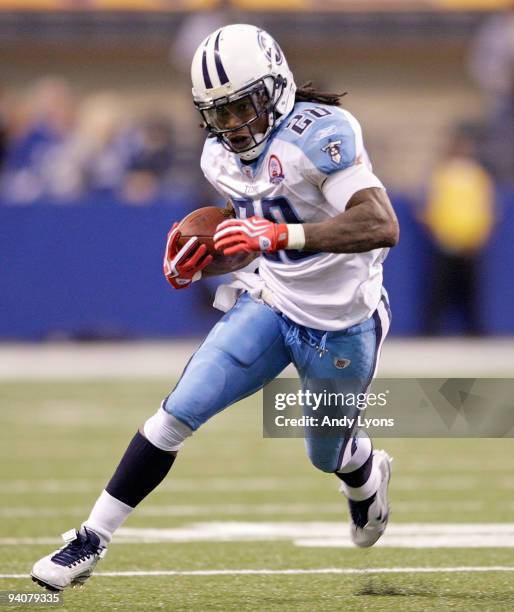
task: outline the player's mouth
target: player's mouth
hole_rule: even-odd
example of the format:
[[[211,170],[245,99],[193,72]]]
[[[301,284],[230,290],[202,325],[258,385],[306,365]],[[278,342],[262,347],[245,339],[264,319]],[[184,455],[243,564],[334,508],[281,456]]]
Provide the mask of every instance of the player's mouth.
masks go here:
[[[241,150],[250,147],[253,142],[252,137],[248,133],[244,134],[233,133],[227,136],[229,140],[232,147],[236,150]]]

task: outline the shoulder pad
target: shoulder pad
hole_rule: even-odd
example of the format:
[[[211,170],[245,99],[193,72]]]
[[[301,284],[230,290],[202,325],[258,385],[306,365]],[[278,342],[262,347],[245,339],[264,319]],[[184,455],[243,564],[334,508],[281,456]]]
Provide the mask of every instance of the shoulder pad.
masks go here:
[[[296,105],[286,126],[281,130],[279,138],[291,142],[301,149],[312,165],[322,174],[327,175],[343,170],[354,164],[358,153],[358,134],[360,127],[357,121],[353,117],[337,107],[313,103],[301,103]]]

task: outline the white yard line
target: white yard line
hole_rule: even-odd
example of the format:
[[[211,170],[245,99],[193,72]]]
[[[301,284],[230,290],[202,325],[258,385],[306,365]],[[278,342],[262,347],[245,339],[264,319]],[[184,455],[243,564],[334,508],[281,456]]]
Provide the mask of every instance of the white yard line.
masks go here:
[[[138,516],[145,517],[182,517],[224,515],[230,516],[267,515],[309,514],[316,515],[324,515],[331,514],[344,516],[346,511],[346,504],[342,498],[339,502],[321,503],[282,503],[208,504],[195,505],[191,504],[151,505],[141,507],[138,511]],[[481,500],[433,500],[429,503],[414,501],[396,501],[394,505],[395,512],[411,512],[416,511],[431,512],[440,511],[473,512],[483,510],[486,506],[486,502]],[[60,505],[53,507],[31,507],[23,506],[0,508],[0,518],[7,519],[31,518],[38,517],[81,516],[88,514],[90,508],[86,506],[72,506],[68,507]],[[505,509],[514,510],[514,502],[506,502]]]
[[[319,479],[297,478],[293,476],[278,477],[212,478],[171,478],[162,483],[159,488],[159,492],[174,492],[209,491],[220,492],[306,490],[319,484]],[[104,480],[66,478],[37,480],[26,479],[0,480],[0,493],[7,494],[67,493],[90,492],[100,492],[105,484]],[[484,476],[480,474],[472,475],[463,475],[457,474],[449,476],[431,475],[420,476],[404,474],[397,474],[394,478],[394,490],[415,491],[422,485],[424,490],[444,491],[453,491],[476,490],[483,485]],[[514,488],[514,476],[503,473],[487,475],[488,483],[492,486],[510,491]]]
[[[121,544],[141,544],[207,542],[289,541],[299,546],[318,547],[336,547],[353,548],[348,532],[348,526],[344,521],[330,522],[258,522],[213,521],[202,523],[193,523],[173,528],[147,528],[125,527],[118,530],[113,542]],[[514,523],[393,523],[389,527],[382,539],[376,544],[380,547],[404,548],[514,548]],[[28,538],[5,537],[0,539],[0,545],[8,546],[39,545],[44,544],[59,545],[58,539],[45,537]]]
[[[310,482],[308,479],[291,476],[277,477],[249,477],[240,478],[225,478],[221,477],[205,478],[171,478],[162,483],[159,488],[160,492],[216,491],[220,492],[235,491],[269,491],[302,490],[318,481],[314,478]],[[26,479],[0,480],[0,493],[9,494],[25,494],[62,492],[67,493],[99,491],[105,486],[105,480],[65,478],[63,479],[50,479],[38,480]]]
[[[267,569],[237,569],[215,570],[182,570],[124,571],[96,572],[93,577],[129,577],[170,576],[222,576],[245,575],[297,575],[322,574],[353,575],[386,574],[400,574],[451,573],[473,573],[496,572],[514,572],[514,566],[457,566],[453,567],[388,567],[366,568],[323,568],[301,569],[281,569],[277,570]],[[0,579],[29,579],[29,574],[0,574]]]

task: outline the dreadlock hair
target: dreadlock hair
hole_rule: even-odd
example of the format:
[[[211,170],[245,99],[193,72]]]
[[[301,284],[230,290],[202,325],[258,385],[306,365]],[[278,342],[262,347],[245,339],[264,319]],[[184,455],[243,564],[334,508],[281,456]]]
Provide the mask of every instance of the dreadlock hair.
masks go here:
[[[311,81],[307,81],[297,88],[295,98],[295,102],[313,102],[336,106],[340,106],[342,97],[346,95],[347,92],[341,93],[334,93],[318,91],[313,85]]]

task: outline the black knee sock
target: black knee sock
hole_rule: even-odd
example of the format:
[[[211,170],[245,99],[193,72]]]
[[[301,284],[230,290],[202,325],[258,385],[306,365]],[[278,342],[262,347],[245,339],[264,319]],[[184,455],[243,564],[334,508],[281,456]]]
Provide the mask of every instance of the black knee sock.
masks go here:
[[[335,472],[336,476],[352,488],[358,488],[364,485],[368,480],[370,476],[373,464],[373,455],[371,452],[368,459],[358,468],[355,471],[347,473]]]
[[[336,476],[352,488],[357,488],[363,486],[369,478],[371,473],[373,462],[373,454],[371,453],[368,459],[356,470],[352,472],[346,473],[335,472]],[[350,504],[350,513],[355,524],[359,527],[364,527],[368,520],[368,509],[375,499],[377,493],[373,493],[369,498],[361,501],[349,500]]]
[[[106,489],[110,495],[133,508],[140,502],[154,489],[158,486],[168,473],[176,457],[159,449],[150,442],[138,431],[132,439]]]

